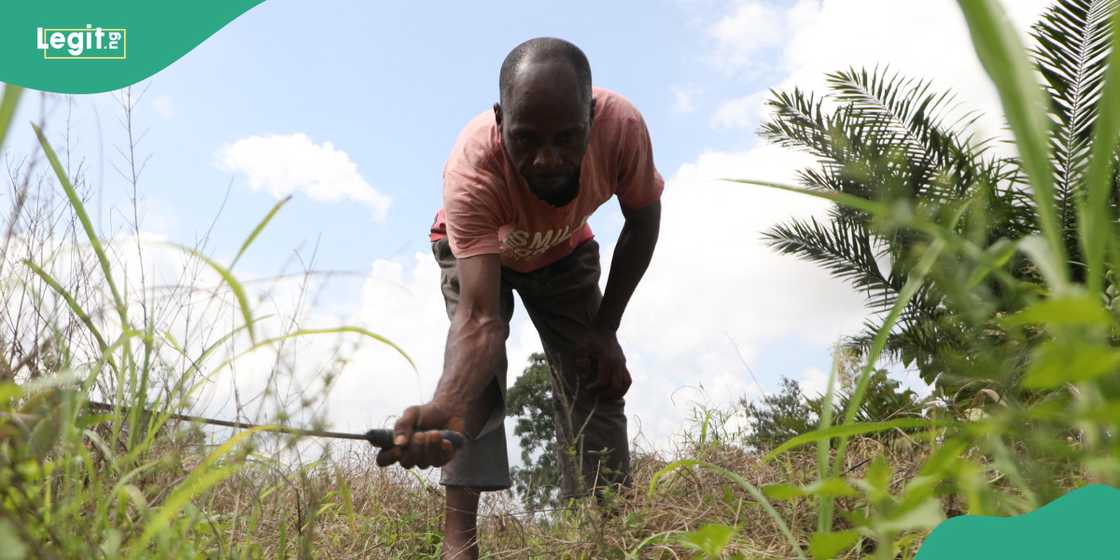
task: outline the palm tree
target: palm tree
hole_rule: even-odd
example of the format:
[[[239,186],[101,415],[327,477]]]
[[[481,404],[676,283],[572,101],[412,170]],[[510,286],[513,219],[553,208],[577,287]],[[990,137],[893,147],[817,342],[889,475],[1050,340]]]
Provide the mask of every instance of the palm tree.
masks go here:
[[[965,198],[983,211],[969,213],[957,222],[958,232],[970,234],[985,248],[1002,239],[1018,239],[1037,231],[1037,217],[1017,158],[997,152],[993,140],[976,135],[976,112],[962,112],[953,94],[935,90],[930,82],[903,77],[883,67],[871,70],[851,69],[827,75],[828,94],[818,96],[796,88],[788,92],[774,92],[767,102],[772,112],[760,135],[780,145],[807,151],[817,159],[817,166],[799,171],[799,181],[806,187],[889,201],[906,201],[906,208],[933,215],[951,211]],[[1111,21],[1120,0],[1058,0],[1032,28],[1033,57],[1051,99],[1052,133],[1051,144],[1056,180],[1056,202],[1070,256],[1071,277],[1084,277],[1076,231],[1076,193],[1089,158],[1089,148],[1098,112],[1112,32]],[[893,305],[917,256],[928,241],[923,234],[886,223],[873,224],[866,213],[835,205],[825,219],[791,219],[768,230],[763,237],[775,249],[816,263],[866,294],[869,311],[881,313]],[[888,343],[888,355],[909,367],[916,366],[925,381],[944,383],[945,360],[968,358],[954,355],[973,336],[999,336],[989,325],[971,322],[969,317],[992,317],[977,310],[949,308],[946,297],[932,286],[952,283],[928,283],[909,304]],[[1019,298],[1001,297],[999,284],[991,283],[987,303],[998,316],[1002,302],[1018,306]],[[866,349],[877,325],[869,323],[865,332],[850,339],[848,344],[859,352]],[[1026,279],[1037,274],[1025,261],[1012,263],[1012,275]],[[1115,194],[1112,200],[1114,213],[1120,202]],[[939,274],[953,274],[951,268],[942,267]]]

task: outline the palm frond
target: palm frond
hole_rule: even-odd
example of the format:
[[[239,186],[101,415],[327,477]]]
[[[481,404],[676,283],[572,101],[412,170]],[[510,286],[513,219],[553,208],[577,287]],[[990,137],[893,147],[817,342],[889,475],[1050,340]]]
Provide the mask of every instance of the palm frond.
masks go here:
[[[866,223],[834,220],[824,225],[813,217],[806,220],[795,219],[774,226],[763,234],[764,241],[783,254],[793,255],[820,265],[835,277],[851,284],[855,289],[866,292],[869,299],[877,304],[885,300],[892,301],[902,286],[898,279],[884,276],[877,261],[873,238]]]
[[[1112,30],[1111,17],[1120,6],[1120,0],[1057,0],[1032,28],[1031,34],[1037,44],[1031,51],[1036,65],[1043,76],[1051,99],[1051,117],[1056,125],[1051,140],[1056,178],[1056,193],[1063,226],[1071,232],[1076,215],[1074,199],[1076,187],[1081,182],[1088,161],[1089,149],[1103,88]]]

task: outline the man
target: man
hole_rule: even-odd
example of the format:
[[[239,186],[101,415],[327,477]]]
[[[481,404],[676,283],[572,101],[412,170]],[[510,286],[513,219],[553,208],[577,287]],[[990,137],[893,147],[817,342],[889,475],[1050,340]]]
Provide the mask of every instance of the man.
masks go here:
[[[562,499],[629,485],[629,455],[623,397],[632,383],[616,333],[628,301],[650,262],[659,232],[662,179],[654,166],[649,135],[640,113],[621,95],[593,86],[587,57],[573,44],[556,38],[535,38],[515,47],[504,61],[500,73],[500,102],[465,125],[444,168],[443,206],[431,231],[434,254],[442,269],[442,287],[450,320],[443,373],[430,403],[406,408],[395,426],[395,446],[378,455],[379,466],[399,462],[404,468],[443,466],[441,482],[446,486],[447,505],[443,554],[448,558],[477,558],[476,519],[480,492],[511,487],[504,431],[506,380],[505,344],[516,290],[541,337],[551,370],[562,475]],[[604,293],[599,291],[599,248],[586,221],[590,214],[613,196],[618,197],[625,219]],[[464,432],[468,442],[456,452],[437,432],[448,428]]]

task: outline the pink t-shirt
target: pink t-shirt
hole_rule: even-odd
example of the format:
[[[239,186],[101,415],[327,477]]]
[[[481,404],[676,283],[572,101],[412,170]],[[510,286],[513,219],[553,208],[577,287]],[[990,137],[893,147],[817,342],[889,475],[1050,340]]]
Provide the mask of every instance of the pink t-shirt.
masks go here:
[[[618,93],[595,87],[596,110],[592,123],[589,145],[581,164],[580,189],[576,199],[557,209],[532,194],[523,178],[506,156],[492,110],[485,111],[471,120],[460,133],[444,169],[443,207],[437,214],[429,236],[433,241],[447,236],[453,254],[458,258],[500,253],[502,265],[525,273],[543,267],[567,255],[593,235],[586,221],[596,209],[616,194],[622,208],[641,208],[658,200],[663,189],[663,180],[654,165],[651,142],[643,117],[630,102]]]

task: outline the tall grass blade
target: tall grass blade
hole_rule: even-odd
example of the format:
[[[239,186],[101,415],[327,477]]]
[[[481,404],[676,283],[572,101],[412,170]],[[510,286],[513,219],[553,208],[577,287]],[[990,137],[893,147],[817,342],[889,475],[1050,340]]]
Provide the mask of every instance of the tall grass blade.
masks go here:
[[[282,207],[292,199],[292,195],[288,195],[275,204],[272,208],[261,221],[252,231],[248,237],[242,244],[237,254],[229,266],[231,270],[235,267],[237,263],[251,245]]]
[[[261,348],[293,338],[306,336],[350,333],[359,334],[389,346],[395,350],[406,359],[413,370],[417,371],[416,364],[404,349],[383,336],[358,326],[343,326],[334,328],[312,329],[300,329],[284,335],[260,341],[244,351],[227,359],[214,369],[219,370],[240,358]]]
[[[999,94],[1005,114],[1015,138],[1023,168],[1032,186],[1042,232],[1060,269],[1060,284],[1052,288],[1061,291],[1065,289],[1069,278],[1066,263],[1067,256],[1061,228],[1056,213],[1054,197],[1054,180],[1050,156],[1049,133],[1051,124],[1048,115],[1047,97],[1028,58],[1026,48],[997,0],[957,0],[970,30],[974,48],[984,68],[993,81]]]
[[[47,272],[30,260],[24,258],[22,262],[49,287],[64,300],[70,309],[86,328],[96,341],[100,352],[105,353],[110,349],[100,331],[93,322],[91,318],[71,294]]]
[[[175,516],[177,516],[190,501],[210,488],[236,473],[245,463],[239,463],[213,469],[214,464],[231,451],[242,441],[257,432],[271,428],[270,426],[260,426],[239,432],[216,449],[199,465],[192,472],[185,481],[178,485],[152,518],[147,523],[137,542],[132,547],[128,558],[135,558],[144,556],[152,539],[169,526]]]
[[[832,427],[833,403],[835,396],[835,388],[841,365],[840,349],[836,348],[833,358],[833,365],[827,382],[826,391],[822,405],[819,429],[826,430]],[[831,447],[831,439],[824,439],[817,442],[817,458],[818,480],[823,481],[832,477],[829,462],[829,454]],[[832,517],[832,501],[822,497],[821,506],[818,512],[818,532],[830,532]]]
[[[217,273],[231,290],[237,301],[251,342],[256,343],[255,331],[253,327],[254,322],[250,305],[244,289],[229,270],[211,258],[190,247],[173,243],[163,243],[161,244],[175,248],[201,260]]]
[[[771,188],[810,196],[826,200],[866,212],[874,216],[885,216],[888,210],[885,204],[850,194],[836,191],[827,191],[811,189],[778,183],[774,182],[727,178],[726,181]]]
[[[853,425],[857,414],[862,405],[873,373],[879,357],[885,348],[889,335],[908,304],[924,283],[927,276],[944,249],[946,243],[938,238],[926,250],[910,273],[894,305],[874,338],[858,383],[849,401],[843,420],[844,427]],[[846,435],[842,435],[836,454],[834,472],[839,472],[843,467],[848,440]]]
[[[763,492],[740,475],[723,467],[709,463],[692,459],[684,459],[669,464],[655,473],[650,481],[648,492],[651,496],[655,493],[661,479],[679,469],[693,466],[713,471],[739,486],[754,498],[763,508],[771,518],[786,538],[791,548],[801,560],[806,560],[798,541],[792,533],[782,517],[774,508]]]
[[[950,426],[954,424],[948,421],[923,418],[900,418],[892,420],[877,422],[854,423],[834,426],[823,430],[816,430],[791,438],[763,456],[765,461],[770,461],[787,452],[798,447],[819,441],[837,438],[845,438],[853,436],[884,432],[899,429],[937,428]]]
[[[22,87],[9,84],[4,87],[3,95],[0,99],[0,151],[2,149],[19,101],[23,91]]]
[[[68,200],[81,224],[83,229],[98,260],[106,281],[110,288],[122,325],[122,329],[128,329],[127,307],[113,278],[110,263],[81,200],[71,182],[67,176],[54,150],[40,128],[33,124],[32,126],[54,172],[64,190]]]

